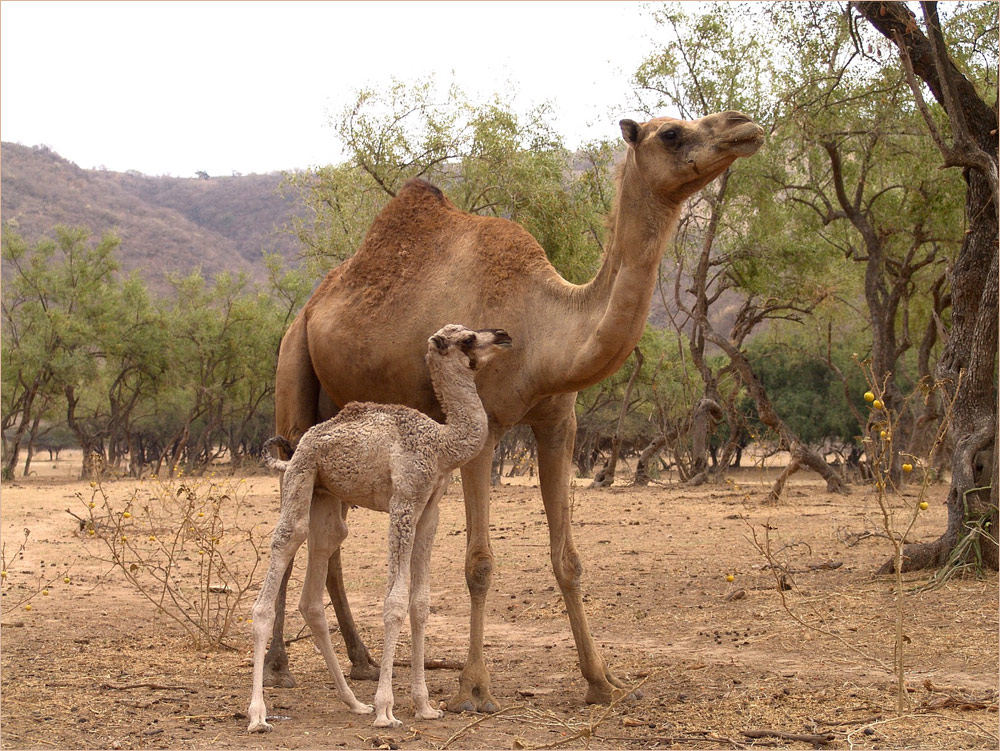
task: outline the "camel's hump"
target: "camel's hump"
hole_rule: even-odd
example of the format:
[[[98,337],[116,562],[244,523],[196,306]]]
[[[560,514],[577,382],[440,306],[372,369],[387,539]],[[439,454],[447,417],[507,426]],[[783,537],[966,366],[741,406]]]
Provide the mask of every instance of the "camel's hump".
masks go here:
[[[462,275],[455,281],[467,283],[471,265],[482,293],[488,295],[497,294],[516,277],[537,272],[554,273],[545,253],[533,236],[518,224],[503,218],[477,215],[460,210],[438,188],[423,180],[411,179],[404,184],[397,194],[376,217],[357,253],[342,266],[339,282],[357,290],[364,289],[366,296],[379,298],[421,282],[429,275]]]

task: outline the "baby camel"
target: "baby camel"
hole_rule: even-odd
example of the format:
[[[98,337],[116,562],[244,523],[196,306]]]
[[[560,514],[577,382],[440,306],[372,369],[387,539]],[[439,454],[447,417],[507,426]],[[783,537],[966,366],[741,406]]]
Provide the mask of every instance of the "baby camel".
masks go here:
[[[388,544],[388,583],[384,606],[385,640],[375,704],[375,727],[401,726],[393,715],[392,668],[397,639],[409,604],[412,641],[411,667],[413,700],[417,719],[438,719],[443,713],[430,705],[424,675],[424,631],[429,608],[429,558],[438,520],[438,502],[445,489],[451,472],[482,451],[487,435],[487,417],[475,385],[475,371],[501,350],[511,346],[511,338],[504,330],[473,330],[451,323],[429,338],[426,359],[436,395],[447,419],[443,425],[414,409],[397,405],[354,403],[346,405],[337,416],[306,431],[288,462],[275,460],[266,451],[271,444],[289,444],[280,435],[266,442],[264,460],[268,466],[283,471],[280,515],[273,534],[269,567],[253,610],[253,680],[248,732],[270,731],[263,694],[263,667],[267,637],[271,634],[280,582],[298,547],[308,538],[308,560],[300,607],[344,701],[355,714],[370,714],[374,708],[358,701],[343,677],[330,639],[323,601],[327,562],[347,536],[342,503],[390,513]],[[333,500],[312,502],[314,483],[327,487]]]

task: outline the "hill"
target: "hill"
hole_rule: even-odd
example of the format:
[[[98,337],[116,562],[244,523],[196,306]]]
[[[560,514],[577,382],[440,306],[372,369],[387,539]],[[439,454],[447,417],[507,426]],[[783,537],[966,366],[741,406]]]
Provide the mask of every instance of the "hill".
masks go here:
[[[14,226],[30,242],[50,233],[54,225],[85,226],[96,236],[115,228],[122,239],[120,259],[125,272],[139,270],[153,291],[164,292],[169,288],[164,275],[169,272],[188,273],[198,268],[208,277],[223,271],[244,272],[257,281],[264,281],[267,273],[261,260],[262,251],[277,252],[292,262],[299,252],[296,239],[281,229],[288,224],[297,208],[290,199],[278,195],[281,174],[196,178],[152,177],[133,172],[124,173],[83,169],[45,147],[29,147],[5,142],[0,145],[0,218]]]

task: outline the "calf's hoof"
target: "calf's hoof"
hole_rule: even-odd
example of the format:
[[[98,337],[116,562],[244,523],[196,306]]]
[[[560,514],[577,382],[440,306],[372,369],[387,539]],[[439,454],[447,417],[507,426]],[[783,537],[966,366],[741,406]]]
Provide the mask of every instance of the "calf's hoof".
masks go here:
[[[264,720],[252,720],[247,729],[247,733],[265,733],[273,730],[273,726]]]

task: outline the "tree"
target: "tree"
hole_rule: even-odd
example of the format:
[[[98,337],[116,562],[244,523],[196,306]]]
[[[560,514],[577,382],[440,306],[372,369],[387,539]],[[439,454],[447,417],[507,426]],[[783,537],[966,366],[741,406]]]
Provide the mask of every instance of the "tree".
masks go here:
[[[850,6],[896,47],[919,108],[947,167],[960,167],[966,184],[965,207],[966,228],[961,248],[951,270],[952,318],[947,342],[936,367],[936,375],[943,384],[947,400],[955,405],[949,430],[954,446],[951,483],[947,499],[948,521],[946,530],[936,542],[905,546],[905,570],[944,565],[961,537],[970,533],[982,535],[984,557],[988,565],[997,569],[997,403],[996,380],[998,320],[998,223],[997,138],[998,120],[995,51],[985,80],[977,82],[959,68],[946,43],[936,2],[921,3],[925,30],[921,30],[914,14],[901,2],[853,2]],[[945,117],[935,116],[926,104],[916,77],[927,86]],[[991,3],[981,8],[980,29],[995,23],[996,5]],[[995,39],[995,25],[989,33]]]
[[[702,203],[693,203],[676,239],[675,268],[671,272],[674,303],[681,315],[679,326],[691,325],[691,353],[705,383],[704,394],[693,407],[694,426],[699,428],[694,445],[708,447],[709,416],[722,411],[717,379],[705,362],[705,342],[718,346],[729,357],[733,370],[755,402],[761,420],[777,433],[783,446],[792,453],[792,471],[802,462],[822,474],[831,490],[845,491],[843,483],[820,456],[800,440],[774,410],[742,347],[747,338],[756,327],[769,318],[796,318],[806,313],[825,293],[803,272],[815,266],[815,259],[804,259],[801,246],[792,252],[794,233],[776,237],[772,193],[761,190],[762,182],[753,164],[739,165],[716,182],[703,197]],[[641,88],[659,94],[657,108],[664,100],[682,112],[743,109],[773,132],[780,119],[765,81],[768,59],[757,36],[734,32],[744,11],[724,6],[693,18],[671,6],[654,12],[657,22],[673,31],[676,42],[644,63],[635,76]],[[729,290],[743,300],[728,336],[720,333],[709,317],[709,307]],[[729,456],[739,432],[734,409],[729,409],[731,438],[723,457]],[[704,456],[694,456],[696,470],[707,464]],[[696,471],[693,480],[702,481],[705,475]],[[728,457],[719,466],[723,472],[728,465]],[[761,63],[746,66],[747,58]]]
[[[91,452],[103,453],[104,432],[101,425],[80,419],[77,410],[85,390],[100,377],[103,364],[103,329],[117,316],[110,302],[115,296],[117,262],[115,258],[120,239],[108,232],[96,245],[91,245],[88,229],[55,228],[55,240],[43,239],[31,248],[9,228],[4,228],[3,259],[15,272],[4,290],[5,343],[13,363],[4,369],[5,385],[12,384],[11,414],[20,415],[4,471],[7,476],[12,475],[21,441],[28,430],[37,432],[43,408],[54,404],[61,394],[65,399],[67,423],[87,456]]]
[[[770,177],[782,197],[804,207],[818,237],[849,261],[863,266],[862,292],[871,329],[870,363],[882,402],[899,416],[884,467],[897,484],[902,478],[900,452],[913,452],[915,417],[900,388],[903,355],[912,347],[911,316],[917,312],[911,302],[940,277],[947,251],[959,242],[954,226],[960,210],[954,178],[935,170],[927,139],[922,137],[912,107],[908,107],[900,72],[881,66],[872,66],[863,57],[842,12],[833,5],[775,6],[771,12],[789,59],[777,81],[789,108],[784,149],[790,157],[774,163]],[[925,335],[922,345],[934,345]]]

